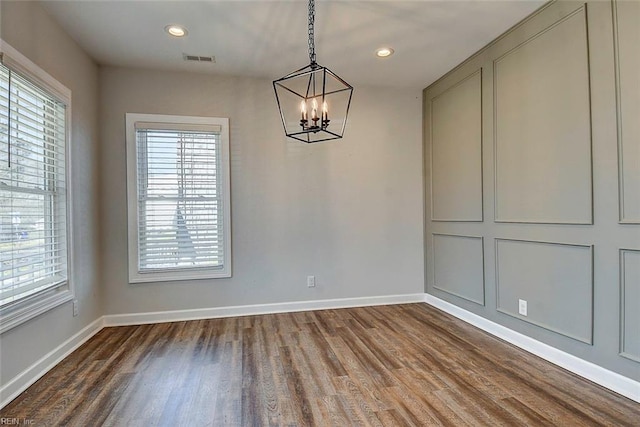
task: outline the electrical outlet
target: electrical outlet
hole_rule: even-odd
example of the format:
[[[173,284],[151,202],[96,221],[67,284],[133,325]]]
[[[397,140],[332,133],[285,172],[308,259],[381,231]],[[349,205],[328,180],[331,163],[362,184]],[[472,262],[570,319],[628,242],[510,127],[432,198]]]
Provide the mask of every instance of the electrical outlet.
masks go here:
[[[316,285],[315,280],[315,276],[307,276],[307,285],[309,288],[317,286]]]
[[[525,300],[519,299],[519,314],[525,316],[527,316],[527,301]]]
[[[73,317],[78,316],[79,309],[78,306],[78,300],[73,300]]]

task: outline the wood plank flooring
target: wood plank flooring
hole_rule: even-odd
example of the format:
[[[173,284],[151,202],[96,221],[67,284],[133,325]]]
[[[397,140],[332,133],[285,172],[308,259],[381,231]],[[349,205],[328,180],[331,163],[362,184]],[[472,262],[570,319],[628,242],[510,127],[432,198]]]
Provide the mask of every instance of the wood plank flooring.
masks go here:
[[[640,426],[640,405],[569,373],[422,303],[401,305],[253,316],[125,327],[105,328],[2,410],[0,417],[32,421],[33,426],[429,426]]]

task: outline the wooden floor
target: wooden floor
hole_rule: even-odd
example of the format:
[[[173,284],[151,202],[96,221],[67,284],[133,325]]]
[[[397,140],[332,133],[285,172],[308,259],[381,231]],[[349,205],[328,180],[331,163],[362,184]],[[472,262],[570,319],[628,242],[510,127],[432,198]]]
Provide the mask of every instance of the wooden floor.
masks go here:
[[[595,425],[640,426],[640,405],[615,394],[488,335],[423,303],[402,305],[255,316],[104,329],[7,406],[0,413],[0,418],[19,418],[37,426],[267,426],[353,426],[428,426],[432,425],[459,426],[590,426]]]

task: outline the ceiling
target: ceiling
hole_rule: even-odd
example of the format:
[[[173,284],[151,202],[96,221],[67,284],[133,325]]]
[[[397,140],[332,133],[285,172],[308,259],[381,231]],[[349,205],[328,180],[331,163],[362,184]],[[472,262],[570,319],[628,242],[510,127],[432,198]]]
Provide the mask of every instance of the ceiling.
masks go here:
[[[308,64],[307,25],[307,0],[269,0],[143,1],[139,0],[119,1],[112,0],[76,1],[42,1],[43,6],[100,65],[107,65],[241,75],[275,79]],[[400,0],[350,1],[317,0],[315,29],[317,61],[335,72],[350,83],[416,88],[424,88],[543,4],[544,0],[480,0],[404,1]],[[186,38],[173,38],[163,30],[167,24],[180,24],[189,30]],[[215,64],[184,62],[182,53],[204,56],[215,56]],[[374,51],[381,46],[391,46],[396,54],[384,59],[376,58]]]

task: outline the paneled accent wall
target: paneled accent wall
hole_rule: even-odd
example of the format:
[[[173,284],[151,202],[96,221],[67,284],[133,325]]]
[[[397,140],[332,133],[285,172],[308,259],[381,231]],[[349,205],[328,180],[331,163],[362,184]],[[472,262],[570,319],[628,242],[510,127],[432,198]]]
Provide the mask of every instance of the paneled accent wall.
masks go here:
[[[592,219],[591,190],[591,139],[588,44],[585,6],[543,30],[498,58],[494,60],[495,178],[496,189],[495,206],[495,217],[497,221],[512,222],[590,224]],[[552,180],[554,185],[545,185]]]
[[[432,140],[431,151],[431,165],[432,205],[431,216],[434,221],[482,221],[482,141],[481,70],[477,70],[439,95],[431,99],[431,136]],[[459,154],[466,153],[465,157]]]
[[[618,107],[618,132],[620,207],[620,222],[640,224],[640,164],[640,103],[639,99],[640,87],[640,27],[637,16],[640,16],[640,1],[615,1],[614,6],[614,34],[616,65],[616,83]]]
[[[633,379],[640,379],[640,115],[640,1],[556,1],[547,5],[424,90],[425,241],[427,292],[486,318]]]
[[[433,280],[435,288],[484,306],[484,266],[483,241],[482,237],[461,236],[437,234],[433,236],[433,255],[434,259]]]
[[[496,261],[497,311],[520,318],[531,323],[585,343],[592,343],[592,290],[593,284],[592,247],[588,246],[516,240],[495,239]],[[527,301],[527,315],[519,314],[519,299]]]

